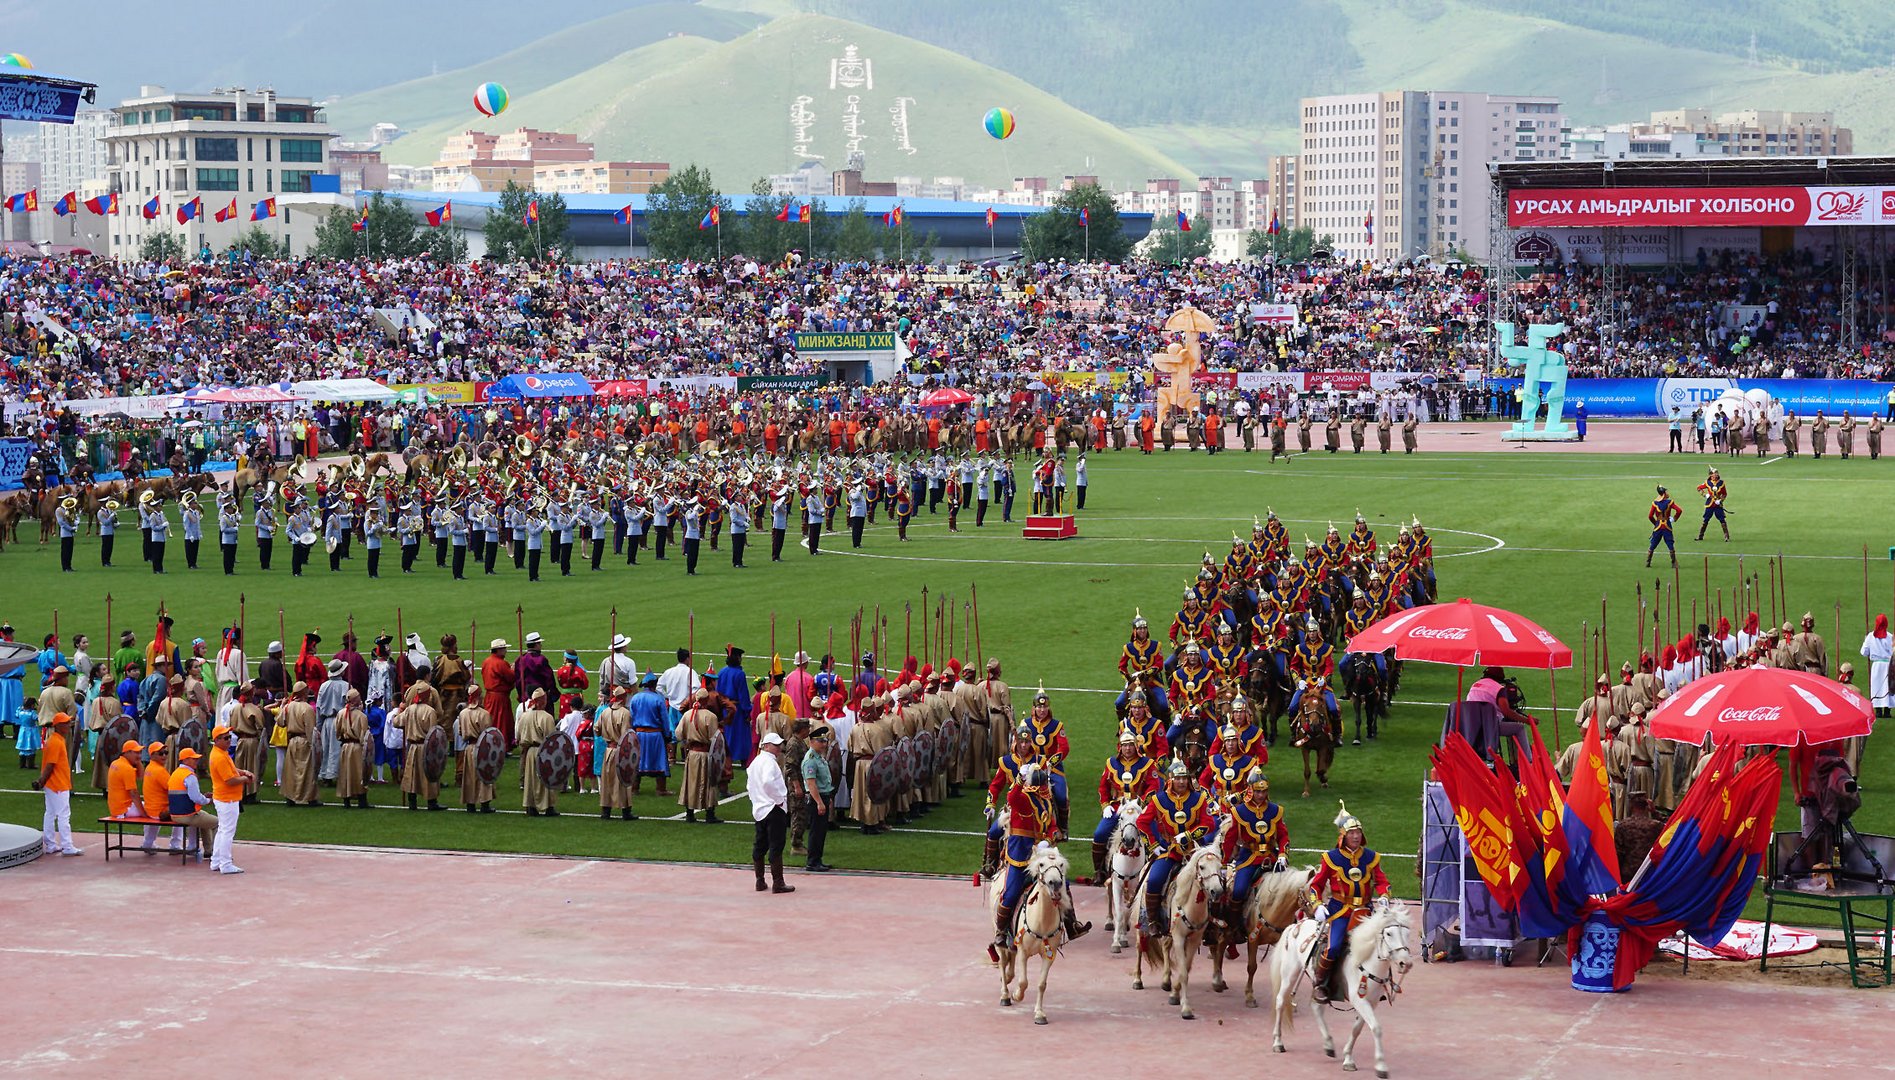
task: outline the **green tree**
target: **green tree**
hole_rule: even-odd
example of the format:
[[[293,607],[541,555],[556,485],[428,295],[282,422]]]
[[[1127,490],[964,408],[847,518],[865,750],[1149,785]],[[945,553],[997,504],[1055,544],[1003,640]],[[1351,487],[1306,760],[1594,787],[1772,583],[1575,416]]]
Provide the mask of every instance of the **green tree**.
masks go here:
[[[463,263],[468,260],[469,245],[464,233],[460,229],[441,228],[430,230],[421,237],[422,248],[427,255],[436,262],[445,265]]]
[[[1249,256],[1260,260],[1273,255],[1276,261],[1294,263],[1307,261],[1316,245],[1316,238],[1312,227],[1303,226],[1281,231],[1274,235],[1262,230],[1254,230],[1247,236],[1246,251]]]
[[[680,172],[675,172],[653,188],[647,198],[647,245],[652,254],[660,258],[709,260],[717,255],[718,238],[715,229],[700,229],[699,224],[712,206],[718,206],[721,214],[731,208],[730,200],[714,192],[710,173],[693,163]]]
[[[930,231],[924,235],[916,235],[905,213],[900,222],[892,227],[872,222],[872,228],[878,235],[880,246],[880,260],[885,263],[915,266],[933,264],[932,247],[939,242],[938,232]]]
[[[357,232],[353,227],[362,218],[362,210],[351,207],[333,212],[318,224],[309,254],[317,259],[340,260],[366,255],[378,259],[414,257],[423,250],[424,238],[418,234],[419,218],[404,205],[377,191],[366,204],[367,220],[365,228]],[[428,231],[456,231],[449,226]]]
[[[185,256],[184,244],[178,236],[169,232],[152,233],[145,237],[140,246],[139,253],[141,260],[152,262],[166,262],[176,260],[182,260]]]
[[[876,239],[861,199],[851,201],[836,234],[832,252],[836,259],[849,262],[861,262],[872,261],[876,255]]]
[[[226,248],[227,252],[247,252],[261,258],[288,258],[290,254],[290,246],[287,240],[279,238],[266,231],[261,224],[253,224],[248,230],[240,235]]]
[[[797,201],[789,196],[772,196],[768,179],[759,178],[751,185],[751,197],[745,205],[746,213],[739,231],[739,250],[761,263],[779,262],[794,248],[803,246],[804,226],[794,220],[776,220]],[[786,217],[794,218],[795,210],[790,208]]]
[[[1152,233],[1145,242],[1148,257],[1157,262],[1172,265],[1184,265],[1209,254],[1212,247],[1212,238],[1208,220],[1201,215],[1191,221],[1191,232],[1180,230],[1175,217],[1171,217]]]
[[[550,257],[558,261],[569,261],[573,253],[567,209],[562,195],[558,193],[537,193],[510,180],[500,193],[496,207],[489,213],[484,229],[486,258],[498,262],[539,261]],[[527,223],[529,208],[536,202],[538,207],[538,225]]]
[[[812,198],[807,201],[809,220],[807,224],[793,225],[795,230],[792,247],[803,251],[806,258],[830,258],[834,256],[837,239],[837,225],[827,212],[823,200]]]
[[[1032,260],[1066,259],[1075,261],[1087,258],[1110,263],[1124,262],[1131,249],[1132,241],[1125,235],[1117,208],[1108,194],[1094,183],[1064,191],[1046,210],[1027,218],[1024,233],[1026,256]],[[1079,221],[1083,209],[1089,225],[1083,227]]]

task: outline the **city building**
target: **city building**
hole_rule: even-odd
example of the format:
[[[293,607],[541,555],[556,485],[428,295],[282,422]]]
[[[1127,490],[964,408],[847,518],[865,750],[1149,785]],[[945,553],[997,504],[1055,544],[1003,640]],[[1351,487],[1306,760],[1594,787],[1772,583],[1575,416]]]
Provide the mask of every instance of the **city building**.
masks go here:
[[[1269,210],[1272,217],[1283,231],[1294,229],[1298,224],[1298,169],[1299,159],[1297,155],[1272,155],[1269,160]],[[1265,220],[1264,228],[1268,229],[1269,219]]]
[[[389,166],[383,162],[380,149],[345,148],[340,146],[331,148],[330,155],[331,164],[339,178],[339,190],[345,194],[361,190],[380,190],[390,187]]]
[[[535,185],[535,167],[542,164],[591,162],[594,158],[594,145],[580,140],[575,134],[520,128],[508,133],[493,134],[468,130],[450,137],[442,148],[433,169],[431,188],[442,191],[499,191],[510,182],[529,189]]]
[[[669,164],[664,162],[555,161],[534,164],[531,186],[534,190],[567,194],[645,194],[669,177]]]
[[[1714,115],[1705,108],[1654,111],[1647,122],[1576,128],[1572,131],[1573,158],[1603,160],[1718,157],[1847,156],[1854,152],[1852,129],[1837,126],[1833,113],[1745,110]]]
[[[147,235],[164,231],[179,236],[189,250],[223,247],[248,228],[255,203],[275,197],[279,215],[266,227],[297,244],[290,226],[289,206],[300,202],[327,207],[344,201],[330,158],[330,142],[336,136],[313,99],[281,96],[273,89],[222,88],[206,92],[179,93],[148,85],[113,109],[105,134],[110,190],[121,195],[121,214],[109,220],[109,252],[115,257],[133,257]],[[177,222],[177,211],[201,198],[202,213],[187,223]],[[239,211],[225,222],[215,222],[215,213],[234,203]],[[140,208],[156,197],[156,216],[146,219]],[[316,215],[305,213],[307,230],[313,230]]]
[[[1488,161],[1556,160],[1567,156],[1567,124],[1558,98],[1445,91],[1395,91],[1305,98],[1301,101],[1296,222],[1332,239],[1337,257],[1386,261],[1464,251],[1479,259],[1486,254],[1491,194],[1485,169]]]
[[[832,196],[835,192],[833,173],[819,162],[814,160],[801,162],[792,172],[771,175],[769,179],[772,196],[785,196],[803,200]]]

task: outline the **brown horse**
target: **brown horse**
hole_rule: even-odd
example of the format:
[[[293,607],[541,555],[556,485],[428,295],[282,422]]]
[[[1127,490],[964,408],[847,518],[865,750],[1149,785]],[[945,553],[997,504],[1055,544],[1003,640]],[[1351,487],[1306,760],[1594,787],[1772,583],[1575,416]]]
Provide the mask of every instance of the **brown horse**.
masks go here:
[[[1314,757],[1314,773],[1324,790],[1328,787],[1327,774],[1332,764],[1336,742],[1336,730],[1319,685],[1305,687],[1296,716],[1291,721],[1292,745],[1301,749],[1305,781],[1302,797],[1310,796],[1309,780],[1312,772],[1312,753]]]

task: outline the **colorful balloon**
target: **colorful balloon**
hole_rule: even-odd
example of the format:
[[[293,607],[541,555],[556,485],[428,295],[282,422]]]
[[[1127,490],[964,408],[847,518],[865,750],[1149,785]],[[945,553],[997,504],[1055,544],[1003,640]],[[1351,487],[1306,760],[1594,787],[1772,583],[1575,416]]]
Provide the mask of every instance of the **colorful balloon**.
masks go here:
[[[486,82],[477,87],[474,93],[474,103],[477,110],[485,116],[492,117],[504,112],[509,104],[509,95],[504,86],[495,82]]]
[[[1009,109],[998,107],[989,110],[985,115],[983,125],[987,133],[996,140],[1005,140],[1013,134],[1016,125],[1014,115]]]
[[[25,69],[32,69],[33,65],[27,57],[17,52],[0,54],[0,66],[10,66]]]

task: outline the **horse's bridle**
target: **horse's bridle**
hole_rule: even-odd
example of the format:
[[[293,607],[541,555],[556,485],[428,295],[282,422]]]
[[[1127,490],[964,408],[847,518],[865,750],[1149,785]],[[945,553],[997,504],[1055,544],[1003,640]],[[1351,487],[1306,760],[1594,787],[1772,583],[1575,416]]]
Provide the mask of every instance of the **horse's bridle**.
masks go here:
[[[1205,928],[1213,919],[1211,908],[1208,898],[1207,875],[1200,869],[1193,872],[1197,874],[1197,886],[1199,893],[1207,895],[1206,916],[1203,922],[1195,922],[1181,909],[1175,909],[1172,913],[1173,917],[1184,924],[1188,932],[1194,934]],[[1221,887],[1224,883],[1225,869],[1220,862],[1216,869],[1208,877],[1218,882]],[[1199,861],[1193,858],[1192,862]]]
[[[1382,931],[1375,956],[1388,964],[1389,975],[1385,978],[1363,973],[1362,978],[1365,984],[1371,982],[1380,986],[1387,1001],[1392,1004],[1401,991],[1401,983],[1408,971],[1412,969],[1411,948],[1406,942],[1391,946],[1390,935],[1399,934],[1407,929],[1403,923],[1391,921]],[[1395,958],[1398,953],[1403,958],[1398,965]]]

